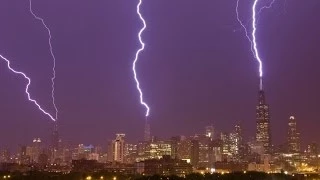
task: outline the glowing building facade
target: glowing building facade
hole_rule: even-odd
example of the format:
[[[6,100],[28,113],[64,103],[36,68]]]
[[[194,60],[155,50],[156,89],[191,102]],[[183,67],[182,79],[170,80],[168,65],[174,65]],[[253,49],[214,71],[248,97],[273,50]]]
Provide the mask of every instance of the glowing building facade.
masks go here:
[[[300,152],[300,134],[297,129],[297,124],[296,120],[294,116],[290,116],[288,124],[287,142],[288,148],[288,152],[293,153]]]
[[[265,95],[263,90],[260,90],[259,93],[258,104],[256,107],[256,121],[257,125],[256,130],[256,140],[258,143],[262,143],[264,148],[265,153],[268,154],[271,152],[271,138],[270,119],[269,106],[270,105],[266,104]]]
[[[112,141],[109,145],[108,156],[108,161],[117,162],[123,163],[124,162],[125,152],[125,138],[124,140],[125,134],[116,134],[116,139]]]
[[[145,123],[144,134],[144,141],[150,141],[151,139],[150,124],[147,119]]]
[[[205,128],[206,132],[205,132],[207,137],[211,138],[211,141],[214,137],[214,128],[211,124],[211,126],[206,126]]]

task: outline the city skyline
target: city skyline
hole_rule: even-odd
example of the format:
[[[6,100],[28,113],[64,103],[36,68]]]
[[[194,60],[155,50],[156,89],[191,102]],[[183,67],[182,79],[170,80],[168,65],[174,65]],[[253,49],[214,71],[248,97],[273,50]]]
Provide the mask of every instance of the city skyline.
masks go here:
[[[256,63],[251,56],[248,44],[239,25],[235,18],[235,2],[207,2],[194,6],[191,1],[172,2],[172,6],[168,10],[165,2],[144,2],[142,9],[150,26],[146,30],[143,36],[148,45],[146,51],[142,53],[138,68],[143,89],[147,100],[152,109],[152,115],[148,118],[153,135],[165,138],[177,135],[192,135],[211,124],[220,132],[231,131],[236,123],[241,121],[245,138],[255,137],[256,127],[255,110],[259,80],[257,76]],[[137,45],[136,34],[141,26],[135,12],[136,2],[98,2],[94,4],[79,2],[79,7],[72,10],[66,10],[74,4],[60,1],[47,3],[34,0],[33,9],[45,19],[52,30],[53,42],[57,58],[56,102],[60,110],[60,116],[58,120],[60,137],[67,141],[97,144],[105,143],[119,132],[124,132],[130,141],[143,140],[145,123],[144,113],[138,102],[130,69],[130,64]],[[317,102],[320,98],[319,94],[320,88],[317,79],[320,75],[318,69],[320,55],[317,49],[320,25],[315,23],[320,14],[315,9],[308,10],[318,4],[316,0],[303,3],[299,2],[276,3],[273,9],[264,12],[259,22],[258,39],[265,66],[264,85],[270,107],[272,142],[279,144],[286,141],[288,117],[292,115],[296,117],[302,139],[309,139],[318,143],[320,135],[317,129]],[[28,13],[28,2],[10,1],[2,4],[0,22],[11,22],[0,30],[0,51],[11,58],[14,66],[27,72],[35,82],[31,87],[32,94],[48,109],[53,112],[53,108],[50,102],[50,70],[52,62],[48,51],[46,33],[38,23]],[[4,64],[0,62],[0,79],[2,86],[0,92],[1,104],[0,147],[16,148],[17,144],[27,144],[34,138],[51,139],[53,123],[34,109],[33,105],[26,101],[23,91],[24,81],[8,72]],[[240,8],[244,20],[250,17],[246,12],[247,7],[245,2]],[[62,12],[58,16],[52,7]],[[118,17],[117,21],[113,20],[113,15]],[[314,24],[312,28],[307,25]]]
[[[52,141],[49,146],[40,138],[34,138],[30,144],[20,146],[17,152],[12,152],[6,149],[0,149],[0,172],[4,173],[4,178],[10,176],[33,176],[37,174],[29,172],[36,172],[41,174],[45,177],[54,175],[62,176],[83,173],[106,175],[110,173],[114,176],[124,175],[135,176],[140,175],[147,176],[151,176],[156,174],[165,176],[174,175],[188,179],[188,175],[197,174],[201,176],[235,173],[237,177],[247,173],[264,173],[278,175],[318,176],[319,168],[318,170],[320,157],[318,144],[314,142],[309,142],[307,147],[301,149],[300,145],[301,141],[300,137],[299,126],[294,116],[288,117],[287,130],[287,141],[280,145],[272,145],[270,138],[271,134],[268,130],[269,122],[268,106],[265,100],[264,93],[259,89],[259,102],[257,108],[257,127],[256,138],[248,141],[243,139],[243,130],[241,124],[235,124],[234,129],[230,132],[223,132],[217,133],[215,128],[211,125],[204,127],[203,131],[191,136],[173,136],[167,139],[162,139],[152,136],[151,139],[145,139],[135,143],[131,143],[126,140],[126,134],[122,133],[115,134],[114,138],[103,145],[81,144],[76,144],[62,141],[59,135],[57,125],[53,126]],[[146,131],[150,128],[146,126]]]

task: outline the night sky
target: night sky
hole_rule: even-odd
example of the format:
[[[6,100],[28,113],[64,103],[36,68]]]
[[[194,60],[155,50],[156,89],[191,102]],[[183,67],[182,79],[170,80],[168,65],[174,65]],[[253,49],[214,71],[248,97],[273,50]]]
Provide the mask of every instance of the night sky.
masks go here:
[[[247,139],[254,136],[256,123],[255,116],[258,88],[258,66],[250,51],[250,45],[237,21],[235,12],[236,0],[145,0],[141,7],[148,26],[143,35],[146,47],[137,64],[138,74],[146,101],[151,108],[150,122],[153,135],[165,138],[176,135],[190,135],[203,132],[206,125],[213,124],[218,132],[232,130],[236,122],[241,121]],[[139,96],[135,86],[131,68],[136,50],[140,47],[137,36],[142,24],[136,13],[137,0],[54,0],[33,0],[33,11],[44,19],[51,30],[56,61],[56,103],[59,109],[59,130],[63,140],[77,143],[106,145],[108,140],[114,138],[114,133],[125,132],[129,141],[135,142],[143,138],[144,119],[145,108],[139,104]],[[260,16],[257,33],[258,45],[264,64],[264,84],[267,101],[271,109],[271,120],[273,143],[278,144],[285,141],[288,117],[292,114],[296,116],[304,143],[313,141],[320,142],[319,119],[320,82],[320,49],[320,0],[277,0],[273,8],[264,11]],[[47,32],[39,21],[35,20],[29,11],[29,0],[1,0],[0,5],[0,53],[12,61],[13,67],[28,74],[32,79],[30,93],[45,109],[54,114],[51,96],[52,59],[49,50]],[[53,125],[52,121],[38,110],[34,104],[29,102],[24,92],[26,81],[20,76],[14,74],[7,69],[5,61],[0,60],[0,148],[7,147],[14,149],[20,144],[29,144],[35,136],[49,140]],[[251,0],[240,0],[240,17],[250,27]]]

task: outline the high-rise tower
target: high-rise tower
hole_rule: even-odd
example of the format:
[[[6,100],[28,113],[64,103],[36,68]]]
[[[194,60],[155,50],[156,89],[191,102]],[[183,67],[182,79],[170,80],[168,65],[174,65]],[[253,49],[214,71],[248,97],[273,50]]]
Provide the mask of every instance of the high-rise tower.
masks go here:
[[[241,126],[239,124],[235,125],[235,127],[234,132],[230,133],[230,152],[234,155],[239,155],[240,148],[242,144],[243,141],[242,132]]]
[[[208,137],[212,140],[214,137],[214,129],[213,125],[209,125],[211,126],[206,126],[205,128],[206,132],[205,132],[207,137]]]
[[[290,116],[288,124],[288,131],[287,138],[288,148],[288,152],[292,153],[299,152],[300,152],[300,134],[297,129],[297,124],[296,120],[294,116]]]
[[[270,120],[269,105],[267,104],[266,103],[264,90],[260,89],[258,95],[258,104],[256,107],[256,121],[257,125],[256,130],[256,140],[257,142],[262,144],[264,148],[265,153],[268,154],[271,152],[271,137]]]
[[[58,150],[59,143],[59,139],[58,126],[56,122],[55,121],[54,125],[52,137],[52,148],[56,150]]]
[[[125,134],[119,133],[121,134],[116,134],[116,139],[112,141],[112,160],[116,162],[120,162],[123,163],[124,161],[125,145],[125,139],[124,141]]]
[[[147,119],[146,120],[144,130],[144,141],[150,141],[151,140],[150,125]]]
[[[57,122],[54,122],[54,126],[52,134],[51,150],[52,155],[51,153],[51,160],[53,161],[58,157],[60,148],[60,139],[58,131],[58,126]]]

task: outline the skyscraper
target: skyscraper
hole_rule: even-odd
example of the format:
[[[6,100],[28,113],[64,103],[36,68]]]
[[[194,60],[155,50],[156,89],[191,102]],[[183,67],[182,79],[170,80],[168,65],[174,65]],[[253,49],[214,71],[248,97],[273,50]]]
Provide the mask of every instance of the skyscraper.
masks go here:
[[[116,134],[116,139],[111,142],[110,147],[111,145],[110,150],[108,154],[109,160],[110,161],[120,162],[122,163],[124,162],[125,148],[125,139],[124,141],[125,134]]]
[[[198,167],[199,159],[199,141],[197,140],[192,140],[191,143],[191,154],[190,152],[191,163],[194,167]]]
[[[269,105],[267,104],[266,103],[264,90],[260,89],[258,99],[258,104],[256,107],[256,121],[257,125],[256,130],[256,140],[258,143],[262,143],[265,153],[268,154],[271,152],[271,137],[270,120]]]
[[[231,133],[221,132],[220,137],[220,138],[222,142],[222,153],[225,155],[231,155],[230,146],[231,148],[231,140],[230,135],[233,136],[233,134]]]
[[[235,128],[234,132],[230,133],[229,138],[230,138],[229,142],[230,140],[230,151],[233,156],[235,156],[239,155],[240,146],[242,145],[242,141],[243,139],[242,134],[242,130],[240,125],[238,123],[236,126],[235,124]]]
[[[57,151],[59,148],[59,138],[58,127],[57,122],[54,122],[54,126],[52,136],[52,149],[53,151]]]
[[[242,130],[240,123],[238,124],[236,124],[235,127],[235,133],[237,136],[239,145],[240,143],[241,145],[243,141]]]
[[[292,153],[299,152],[300,150],[300,134],[297,129],[297,124],[296,120],[294,116],[290,116],[289,118],[288,127],[287,138],[288,148],[288,152]]]
[[[50,157],[52,162],[53,162],[57,159],[61,158],[62,153],[61,142],[58,131],[58,126],[57,122],[54,122],[54,125],[51,140],[51,157]]]
[[[211,138],[211,141],[214,137],[214,128],[211,124],[211,126],[206,126],[205,128],[206,132],[206,136],[210,138]]]
[[[144,140],[146,141],[150,141],[151,140],[150,125],[147,119],[146,119],[144,131]]]
[[[28,146],[26,149],[26,155],[30,157],[30,161],[33,162],[38,162],[39,155],[40,155],[42,150],[43,150],[42,142],[40,138],[34,138],[32,142],[32,146]]]

